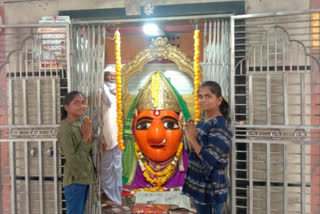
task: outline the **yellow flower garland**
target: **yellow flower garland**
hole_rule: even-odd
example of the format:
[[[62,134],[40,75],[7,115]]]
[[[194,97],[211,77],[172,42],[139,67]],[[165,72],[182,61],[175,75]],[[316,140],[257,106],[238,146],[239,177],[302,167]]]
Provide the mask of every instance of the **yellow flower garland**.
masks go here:
[[[155,187],[159,187],[159,188],[172,176],[177,164],[177,162],[181,154],[183,147],[183,142],[181,142],[175,155],[166,168],[162,170],[156,172],[149,166],[142,153],[137,143],[135,141],[135,153],[140,167],[146,180],[150,183]],[[150,177],[150,173],[151,175],[153,177]]]
[[[124,144],[124,142],[122,136],[123,131],[122,114],[122,104],[121,85],[121,57],[120,38],[120,32],[117,30],[115,33],[115,48],[116,68],[116,96],[117,112],[117,116],[118,136],[118,145],[121,151],[125,149]]]
[[[134,194],[138,192],[142,192],[140,191],[147,192],[159,192],[167,190],[167,188],[165,187],[161,187],[155,186],[157,187],[151,187],[143,188],[133,189],[132,192]]]
[[[198,97],[198,91],[200,83],[200,67],[199,63],[200,53],[200,38],[199,40],[200,34],[200,30],[198,29],[197,28],[194,32],[194,91],[195,109],[195,123],[198,123],[200,119],[201,115]]]

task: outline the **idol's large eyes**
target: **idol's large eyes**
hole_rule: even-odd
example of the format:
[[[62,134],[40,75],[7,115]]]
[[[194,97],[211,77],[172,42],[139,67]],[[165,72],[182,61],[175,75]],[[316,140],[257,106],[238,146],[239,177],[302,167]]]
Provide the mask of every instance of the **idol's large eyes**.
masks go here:
[[[179,129],[179,124],[175,121],[166,121],[164,122],[163,123],[164,127],[167,129]]]
[[[149,121],[143,121],[139,122],[136,126],[136,129],[139,130],[146,130],[151,126],[151,122]]]

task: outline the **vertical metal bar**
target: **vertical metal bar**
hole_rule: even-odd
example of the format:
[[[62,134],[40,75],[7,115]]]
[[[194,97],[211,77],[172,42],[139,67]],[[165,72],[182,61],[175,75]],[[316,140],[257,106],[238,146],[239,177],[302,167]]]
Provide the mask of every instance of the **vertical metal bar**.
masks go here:
[[[91,28],[91,35],[92,33],[91,42],[91,47],[90,64],[89,68],[90,68],[88,72],[89,72],[89,89],[89,95],[91,99],[91,102],[89,103],[91,111],[90,111],[92,115],[93,113],[94,104],[92,101],[94,97],[94,86],[95,86],[93,81],[94,77],[95,70],[94,61],[96,60],[95,57],[96,59],[94,52],[95,54],[95,47],[96,41],[95,43],[96,38],[95,29],[96,29],[94,25],[92,25]]]
[[[288,172],[287,168],[288,162],[288,147],[285,143],[283,146],[283,189],[283,199],[284,197],[283,204],[283,213],[286,214],[288,213]]]
[[[253,211],[253,144],[251,143],[249,143],[249,203],[250,205],[249,210],[249,214],[254,214]]]
[[[270,174],[271,169],[270,160],[271,157],[269,156],[271,155],[270,152],[270,144],[268,143],[266,144],[267,150],[267,158],[266,162],[267,166],[267,194],[266,192],[267,199],[266,204],[267,202],[267,214],[270,214],[271,212],[271,188],[270,190],[271,186],[270,183],[271,179]]]
[[[284,124],[287,125],[288,125],[289,121],[288,123],[288,74],[285,72],[283,72],[283,94],[284,110]]]
[[[300,73],[300,82],[301,80],[300,87],[300,101],[301,109],[301,113],[300,117],[301,125],[305,125],[305,118],[306,114],[305,109],[305,75],[304,73]]]
[[[23,64],[22,55],[23,57],[22,53],[23,55],[22,51],[20,51],[18,52],[19,62],[19,68],[20,78],[22,78],[23,74],[22,67],[23,69]]]
[[[52,124],[56,125],[57,124],[57,120],[56,116],[57,116],[56,110],[57,106],[56,95],[56,80],[54,77],[51,81],[52,85],[52,106],[53,104],[52,113]]]
[[[290,51],[290,72],[292,72],[293,64],[293,51]],[[292,43],[288,43],[290,44],[290,50],[292,47]]]
[[[31,54],[32,55],[31,62],[31,70],[33,78],[34,76],[34,69],[35,71],[34,66],[34,62],[35,58],[34,55],[35,45],[38,43],[34,42],[32,43]],[[36,34],[36,39],[38,37]]]
[[[212,24],[213,26],[212,22],[214,21],[210,21],[209,24],[209,31],[208,46],[208,58],[207,56],[208,63],[212,63],[211,61],[213,41],[211,40],[213,40],[212,37]]]
[[[217,72],[221,73],[222,72],[220,66],[221,66],[220,62],[221,50],[221,19],[218,19],[217,21],[218,25],[217,23],[216,40],[215,44],[216,50],[214,52],[215,68],[215,72]],[[218,76],[221,81],[221,77],[219,74]]]
[[[43,179],[43,164],[42,159],[43,161],[42,154],[42,144],[41,140],[38,140],[38,153],[39,169],[39,191],[40,207],[40,214],[43,214],[44,212],[44,203],[43,198],[44,200],[43,193],[43,184],[44,186]]]
[[[277,33],[276,29],[277,30],[275,27],[274,32],[274,67],[275,65],[274,71],[277,72],[277,35],[276,31]]]
[[[267,66],[266,83],[266,92],[267,102],[266,100],[267,106],[267,125],[271,125],[271,87],[270,78],[271,80],[270,73],[270,59],[269,61],[270,53],[270,44],[269,38],[270,40],[269,33],[267,33]]]
[[[84,87],[82,81],[84,80],[85,68],[85,62],[86,64],[85,57],[84,57],[87,51],[85,48],[86,48],[86,42],[84,37],[86,36],[86,26],[79,26],[78,39],[78,51],[79,55],[77,61],[78,66],[79,64],[79,69],[75,75],[77,80],[80,82],[82,87]],[[82,37],[80,34],[79,36],[80,32],[82,32]],[[83,91],[81,92],[85,93],[85,91]],[[78,90],[82,91],[80,89]],[[73,87],[75,87],[74,85]],[[80,87],[79,85],[78,87]]]
[[[257,71],[256,70],[256,47],[253,47],[253,72]],[[249,72],[249,69],[248,70]]]
[[[40,42],[38,43],[40,43],[39,47],[38,51],[39,49],[38,57],[39,55],[38,64],[38,74],[40,78],[42,74],[41,73],[41,66],[42,66],[41,64],[43,56],[42,51],[42,36],[43,35],[39,34]]]
[[[58,199],[58,171],[57,173],[58,167],[58,154],[57,141],[55,140],[53,140],[53,161],[54,169],[53,167],[54,173],[54,199],[55,201],[54,206],[55,212],[56,214],[59,213],[59,203],[60,203]]]
[[[28,79],[28,41],[26,41],[25,50],[24,61],[25,59],[24,65],[25,63],[25,69],[26,79]]]
[[[98,25],[97,34],[96,38],[97,38],[95,50],[95,56],[97,56],[93,59],[96,61],[95,64],[99,65],[100,60],[99,59],[100,55],[100,51],[101,35],[101,25]],[[99,87],[100,89],[100,84],[98,82],[98,75],[100,71],[101,73],[100,66],[93,66],[96,68],[95,71],[94,77],[93,84],[95,88],[94,89],[94,93],[97,93],[98,96]],[[98,99],[97,96],[93,96],[95,97],[93,104],[94,108],[98,106],[97,104]],[[97,114],[95,114],[97,121],[99,120],[97,116]],[[96,110],[95,112],[97,112]]]
[[[27,108],[28,110],[27,101],[27,94],[26,83],[26,79],[22,79],[22,87],[23,103],[23,119],[24,123],[22,124],[27,125]]]
[[[50,62],[49,67],[49,73],[51,75],[49,75],[51,79],[53,76],[53,69],[54,65],[53,62]],[[56,63],[55,69],[57,70],[58,68],[58,64],[57,59],[53,61]]]
[[[299,71],[300,59],[300,44],[299,43],[295,43],[296,45],[296,54],[295,52],[296,59],[295,64],[296,62],[297,71]]]
[[[270,53],[270,46],[269,42],[270,44],[269,37],[269,33],[267,33],[267,51],[266,55],[267,63],[267,72],[271,71],[270,70],[270,59],[269,61]]]
[[[306,154],[305,148],[305,144],[301,144],[301,214],[305,214],[306,212],[306,177],[306,169],[305,171],[306,162],[305,158]]]
[[[262,72],[263,66],[263,62],[262,64],[263,60],[263,46],[264,45],[260,44],[260,72]]]
[[[235,21],[234,17],[230,17],[230,68],[231,72],[230,85],[230,107],[231,125],[233,133],[235,133],[235,129],[234,125],[235,121],[235,93],[234,89],[235,77],[235,31]],[[234,134],[232,138],[231,157],[231,208],[232,214],[236,214],[236,190],[235,192],[236,184],[235,179],[236,173],[235,175],[236,159],[235,161],[236,155],[235,135]]]
[[[207,22],[209,21],[205,21],[204,26],[204,31],[203,38],[204,42],[203,57],[203,62],[206,63],[207,61],[207,53],[208,49],[207,42]]]
[[[87,51],[84,49],[86,48],[85,41],[86,43],[84,36],[85,38],[86,32],[86,26],[79,26],[78,39],[79,46],[78,47],[79,52],[78,50],[79,55],[77,61],[78,66],[79,64],[79,69],[75,75],[77,80],[81,83],[81,86],[83,86],[83,82],[82,82],[84,79],[85,70],[85,66],[86,60],[85,62],[85,57],[84,57]],[[82,32],[83,34],[81,37],[80,32]],[[83,91],[84,93],[86,92],[84,91]],[[79,85],[78,87],[80,87]]]
[[[13,118],[14,110],[14,100],[13,98],[14,96],[12,84],[13,84],[13,80],[11,78],[9,79],[8,80],[7,86],[8,88],[8,124],[11,125],[13,124],[13,120],[14,116]]]
[[[67,35],[66,43],[67,47],[66,49],[67,65],[67,82],[68,92],[72,91],[71,90],[71,60],[70,56],[71,58],[70,43],[71,42],[70,35],[70,25],[68,24],[66,24],[66,37]]]
[[[267,106],[267,125],[271,125],[271,76],[270,72],[267,72],[266,77],[266,88],[267,104],[266,102]]]
[[[254,117],[254,111],[253,96],[252,97],[253,93],[253,78],[252,74],[249,74],[248,79],[248,92],[250,96],[248,96],[249,100],[249,121],[250,125],[253,125]]]
[[[283,71],[283,94],[284,112],[284,124],[287,125],[288,125],[289,121],[288,120],[288,77],[285,66],[286,66],[286,62],[285,57],[286,57],[285,52],[285,41],[286,35],[287,34],[283,33],[283,40],[282,44],[283,54],[283,65],[282,63]]]
[[[38,125],[42,124],[41,123],[41,118],[42,120],[41,115],[41,89],[40,78],[39,78],[35,81],[37,81],[37,101],[38,117]]]
[[[11,186],[11,214],[15,214],[17,213],[17,209],[16,205],[17,203],[16,198],[17,200],[16,193],[16,159],[15,142],[13,141],[9,141],[10,145],[10,168]]]
[[[30,201],[29,180],[29,158],[28,147],[28,143],[25,139],[24,141],[24,155],[25,179],[25,195],[26,199],[25,204],[25,209],[26,214],[29,214],[30,212]]]

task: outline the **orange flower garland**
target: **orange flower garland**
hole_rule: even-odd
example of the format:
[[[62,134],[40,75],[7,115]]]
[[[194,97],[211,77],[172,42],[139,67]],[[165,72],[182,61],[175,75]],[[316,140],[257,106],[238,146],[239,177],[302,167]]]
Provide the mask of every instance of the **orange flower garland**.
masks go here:
[[[195,123],[198,123],[200,119],[201,115],[199,103],[198,93],[197,93],[199,88],[200,82],[200,67],[199,63],[200,53],[200,38],[199,40],[200,35],[200,31],[197,26],[197,28],[194,32],[194,90],[195,108]]]
[[[121,86],[121,58],[120,39],[120,32],[117,30],[115,33],[115,48],[116,68],[116,96],[117,112],[117,116],[118,136],[118,145],[121,151],[125,149],[124,144],[124,142],[122,136],[123,131],[122,114],[122,105]]]

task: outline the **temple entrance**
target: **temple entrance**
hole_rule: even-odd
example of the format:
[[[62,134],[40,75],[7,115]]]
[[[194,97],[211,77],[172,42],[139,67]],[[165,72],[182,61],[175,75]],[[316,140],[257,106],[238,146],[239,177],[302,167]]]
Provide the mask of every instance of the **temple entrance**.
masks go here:
[[[7,27],[3,36],[7,61],[0,65],[0,92],[2,98],[0,102],[1,200],[0,210],[4,213],[65,213],[65,207],[62,189],[62,174],[64,161],[60,154],[56,141],[56,131],[60,121],[61,100],[69,90],[80,90],[88,96],[89,109],[88,114],[94,122],[94,144],[93,157],[98,173],[97,180],[93,188],[87,213],[102,213],[100,195],[101,176],[99,176],[101,148],[101,98],[103,82],[103,71],[106,64],[115,64],[113,35],[118,27],[126,30],[122,32],[122,63],[128,74],[125,80],[128,86],[123,109],[125,113],[129,111],[132,102],[144,83],[137,83],[144,78],[148,79],[153,71],[174,74],[164,77],[174,82],[184,78],[184,86],[191,89],[181,93],[193,118],[194,114],[192,95],[192,87],[193,32],[197,23],[201,31],[201,54],[202,80],[215,80],[221,84],[232,107],[231,111],[234,131],[233,148],[230,161],[231,201],[226,208],[225,213],[262,213],[319,213],[320,182],[319,165],[320,149],[319,88],[320,82],[319,67],[319,11],[311,13],[294,13],[266,15],[225,16],[185,17],[180,20],[161,19],[155,21],[171,23],[167,31],[167,44],[182,51],[190,62],[177,55],[156,61],[146,61],[125,67],[142,50],[147,50],[152,43],[152,39],[145,37],[139,29],[143,20],[133,21],[127,20],[120,24],[115,21],[102,21],[94,23],[80,22],[69,25]],[[182,84],[173,85],[178,89]],[[129,79],[133,72],[137,75]],[[60,42],[52,44],[52,40]]]
[[[123,121],[125,121],[131,106],[135,98],[149,77],[154,73],[160,71],[169,80],[182,96],[193,118],[194,116],[193,80],[194,76],[193,69],[193,57],[194,53],[193,40],[193,32],[196,28],[196,24],[192,24],[192,18],[182,17],[173,21],[169,19],[156,19],[160,26],[163,26],[166,33],[159,37],[147,37],[142,32],[142,28],[143,20],[132,20],[118,24],[111,21],[99,22],[87,25],[85,22],[73,23],[72,28],[72,47],[73,51],[72,66],[74,70],[72,81],[72,88],[82,91],[89,96],[89,114],[96,121],[100,121],[101,110],[97,107],[101,104],[100,100],[104,66],[115,64],[114,36],[114,32],[119,28],[121,35],[122,82],[123,110],[124,114]],[[229,53],[228,49],[230,40],[229,38],[230,34],[229,16],[220,17],[215,15],[213,16],[197,17],[197,24],[201,30],[200,37],[201,42],[200,55],[203,67],[201,76],[202,80],[207,80],[216,78],[219,83],[223,85],[224,92],[228,98],[230,72]],[[99,162],[101,155],[101,146],[97,140],[95,158],[97,169],[102,167]],[[98,169],[97,185],[95,191],[99,193],[101,189],[100,185],[101,181],[100,171]],[[129,206],[133,206],[134,202],[124,196],[124,203]],[[101,129],[102,120],[100,125],[95,128],[98,139]],[[104,212],[99,205],[100,201],[97,201],[95,209]],[[99,194],[95,195],[99,199]]]

